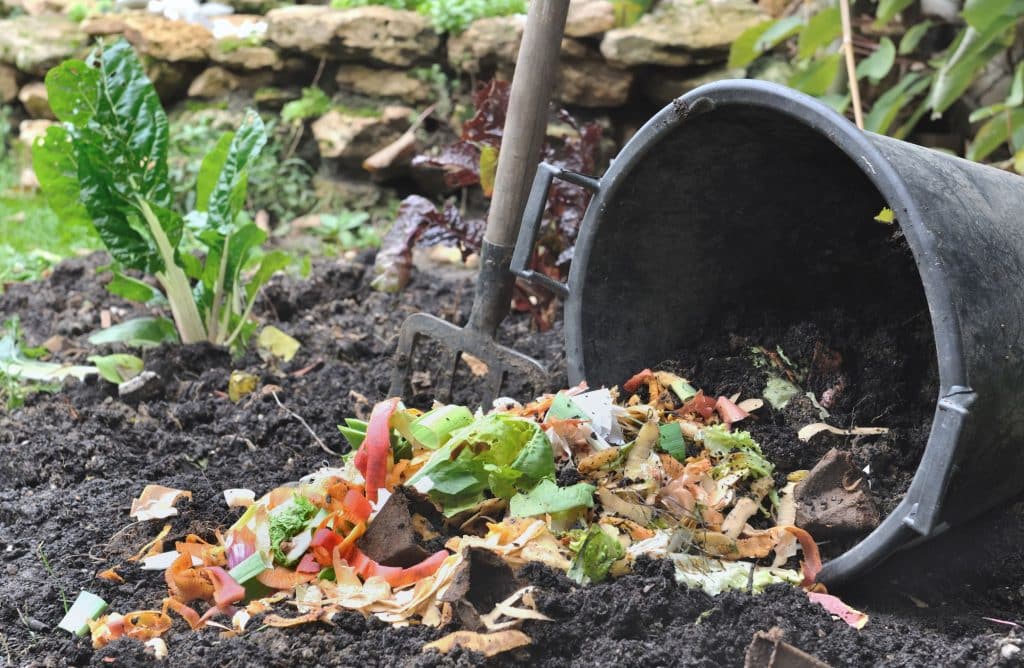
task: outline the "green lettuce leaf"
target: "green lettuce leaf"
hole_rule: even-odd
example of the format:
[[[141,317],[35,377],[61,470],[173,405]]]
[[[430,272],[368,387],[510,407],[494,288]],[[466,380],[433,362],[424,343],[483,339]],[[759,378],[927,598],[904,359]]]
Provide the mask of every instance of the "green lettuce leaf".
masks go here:
[[[554,476],[555,470],[553,453],[549,442],[540,427],[532,421],[501,414],[484,417],[452,433],[445,445],[438,449],[424,467],[410,480],[410,484],[426,490],[433,499],[442,505],[449,516],[457,512],[454,508],[465,508],[483,500],[487,490],[499,498],[510,498],[520,491],[531,489],[540,480]]]
[[[305,528],[306,522],[316,514],[318,508],[304,496],[296,494],[291,501],[283,504],[271,512],[269,529],[271,545],[271,552],[275,562],[282,564],[287,563],[287,555],[281,547],[282,542],[293,537]]]
[[[581,482],[568,487],[559,487],[552,479],[543,479],[529,492],[516,494],[510,501],[510,514],[515,517],[526,517],[558,513],[575,509],[593,507],[593,495],[596,489],[593,485]]]

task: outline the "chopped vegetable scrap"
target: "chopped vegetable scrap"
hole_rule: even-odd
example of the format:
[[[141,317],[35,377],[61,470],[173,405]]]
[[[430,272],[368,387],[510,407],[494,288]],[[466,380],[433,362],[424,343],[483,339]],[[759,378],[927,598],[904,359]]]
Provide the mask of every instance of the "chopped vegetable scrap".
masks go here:
[[[829,595],[814,581],[822,563],[814,540],[796,521],[794,491],[807,472],[794,472],[785,488],[776,491],[772,466],[749,433],[738,428],[764,402],[708,396],[671,372],[644,370],[618,388],[590,390],[582,385],[527,403],[502,398],[488,414],[461,406],[439,405],[425,413],[390,399],[376,404],[367,422],[349,418],[340,428],[354,450],[339,463],[256,498],[246,489],[225,490],[225,501],[241,515],[211,543],[193,534],[176,541],[174,549],[162,553],[165,531],[136,555],[144,569],[162,569],[169,591],[160,609],[100,616],[107,604],[84,592],[61,627],[78,634],[89,628],[96,647],[123,636],[149,641],[168,629],[172,613],[197,630],[212,625],[228,635],[242,634],[252,619],[261,616],[261,625],[284,627],[331,619],[342,611],[357,611],[396,625],[417,623],[436,627],[471,617],[474,627],[434,642],[433,648],[469,647],[490,655],[530,642],[524,634],[509,631],[524,620],[548,620],[535,606],[530,586],[510,575],[527,562],[540,562],[583,585],[627,573],[639,557],[671,559],[678,582],[714,595],[729,589],[759,593],[772,584],[784,583],[808,589],[812,600],[859,629],[868,618]],[[467,618],[465,592],[487,558],[508,572],[505,588],[490,595],[512,596]],[[166,518],[182,492],[150,485],[133,506],[133,517]]]
[[[157,485],[147,485],[139,497],[132,502],[130,516],[139,521],[165,518],[177,515],[178,511],[174,506],[178,499],[183,497],[191,500],[192,492],[179,490]]]

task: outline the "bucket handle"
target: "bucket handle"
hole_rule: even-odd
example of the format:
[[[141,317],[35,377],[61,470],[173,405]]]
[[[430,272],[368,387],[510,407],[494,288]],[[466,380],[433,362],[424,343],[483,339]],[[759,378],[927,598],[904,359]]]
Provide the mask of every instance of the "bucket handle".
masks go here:
[[[553,178],[557,178],[595,192],[600,189],[600,182],[594,178],[542,162],[538,166],[523,215],[523,219],[510,267],[510,271],[516,276],[531,284],[543,286],[561,299],[565,299],[569,293],[568,284],[553,279],[542,273],[528,269]]]

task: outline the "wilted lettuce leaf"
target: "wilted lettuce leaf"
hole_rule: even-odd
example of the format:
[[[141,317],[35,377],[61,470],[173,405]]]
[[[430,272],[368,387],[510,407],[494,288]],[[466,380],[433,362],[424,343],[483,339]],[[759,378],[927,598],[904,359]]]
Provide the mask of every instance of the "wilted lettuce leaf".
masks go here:
[[[559,487],[553,480],[543,479],[531,491],[514,495],[510,502],[510,514],[515,517],[525,517],[559,513],[575,509],[592,507],[595,487],[587,483],[577,483],[568,487]]]
[[[720,461],[720,471],[727,469],[734,471],[747,469],[752,477],[762,477],[771,475],[774,466],[763,457],[760,447],[747,431],[727,431],[723,425],[717,425],[703,430],[703,443],[705,447],[715,459]]]

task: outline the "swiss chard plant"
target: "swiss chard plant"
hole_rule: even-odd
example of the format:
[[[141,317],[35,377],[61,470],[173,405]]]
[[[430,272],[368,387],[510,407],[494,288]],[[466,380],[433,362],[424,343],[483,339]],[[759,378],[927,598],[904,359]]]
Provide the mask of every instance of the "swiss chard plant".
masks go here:
[[[52,126],[33,148],[33,166],[50,205],[63,220],[91,222],[115,262],[115,277],[107,288],[125,298],[145,302],[167,299],[180,340],[185,343],[205,341],[223,345],[244,345],[256,327],[249,317],[259,289],[289,258],[281,252],[261,252],[266,236],[244,212],[249,168],[268,140],[263,123],[256,113],[249,110],[237,132],[226,132],[202,161],[196,184],[195,209],[183,217],[172,209],[174,194],[168,175],[168,120],[155,90],[130,45],[124,41],[100,46],[86,60],[67,60],[45,76],[49,102],[61,124]],[[154,276],[162,292],[121,272],[129,268]],[[182,247],[187,229],[198,254]]]

